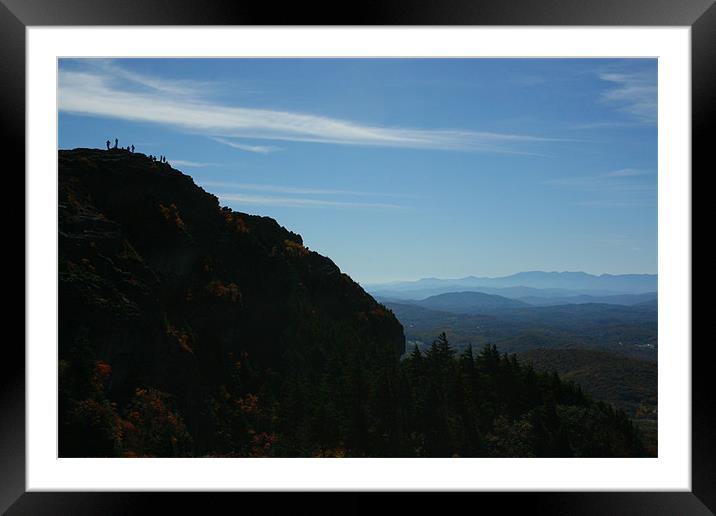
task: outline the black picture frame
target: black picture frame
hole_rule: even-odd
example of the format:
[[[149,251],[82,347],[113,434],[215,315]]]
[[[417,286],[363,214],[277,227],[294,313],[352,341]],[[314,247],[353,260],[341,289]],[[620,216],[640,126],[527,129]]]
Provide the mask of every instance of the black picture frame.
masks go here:
[[[165,0],[130,0],[116,3],[105,0],[0,0],[0,117],[4,131],[4,159],[15,164],[5,169],[8,176],[12,172],[19,185],[10,192],[24,200],[25,134],[25,31],[28,26],[141,25],[458,25],[691,26],[692,51],[692,169],[706,173],[711,153],[708,137],[716,119],[716,9],[713,0],[519,0],[379,0],[348,4],[334,3],[332,8],[317,4],[291,3],[279,7],[268,2]],[[245,494],[25,492],[25,353],[22,338],[5,338],[0,378],[0,509],[10,514],[119,514],[155,512],[160,503],[163,512],[204,512],[218,503],[235,503],[238,496],[244,509],[247,502],[275,503],[275,495]],[[692,348],[692,492],[474,493],[477,498],[468,502],[476,510],[493,504],[508,512],[515,509],[552,514],[610,514],[689,515],[712,514],[716,507],[716,470],[714,463],[716,440],[709,377],[709,339],[694,342]],[[302,495],[291,497],[293,510],[310,507],[311,512],[366,512],[383,503],[380,494],[352,493],[335,502]],[[432,508],[420,494],[410,497],[410,507]],[[8,221],[19,232],[17,210]],[[23,244],[23,271],[27,259]],[[24,212],[23,208],[23,243],[25,238]]]

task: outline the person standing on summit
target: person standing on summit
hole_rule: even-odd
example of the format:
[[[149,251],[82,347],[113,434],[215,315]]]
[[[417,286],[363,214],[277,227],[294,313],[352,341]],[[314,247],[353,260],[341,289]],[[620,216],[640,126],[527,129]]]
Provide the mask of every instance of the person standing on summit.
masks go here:
[[[115,138],[114,149],[117,149],[118,147],[118,140],[119,139]]]
[[[111,144],[110,140],[107,140],[106,143],[107,150],[110,150],[110,142]]]

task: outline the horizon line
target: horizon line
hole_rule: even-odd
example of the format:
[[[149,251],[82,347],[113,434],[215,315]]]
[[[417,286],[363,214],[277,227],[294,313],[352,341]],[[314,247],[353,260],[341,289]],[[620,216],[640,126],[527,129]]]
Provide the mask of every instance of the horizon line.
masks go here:
[[[492,276],[484,276],[473,274],[457,277],[447,277],[425,276],[412,279],[399,279],[384,281],[356,281],[362,285],[385,285],[393,283],[404,283],[415,282],[423,280],[437,280],[444,281],[469,279],[473,278],[478,279],[499,279],[513,276],[524,273],[535,273],[533,272],[552,274],[581,273],[596,277],[607,276],[653,276],[658,277],[658,273],[644,272],[614,273],[592,273],[580,270],[543,270],[533,269],[531,270],[520,270],[514,273]]]

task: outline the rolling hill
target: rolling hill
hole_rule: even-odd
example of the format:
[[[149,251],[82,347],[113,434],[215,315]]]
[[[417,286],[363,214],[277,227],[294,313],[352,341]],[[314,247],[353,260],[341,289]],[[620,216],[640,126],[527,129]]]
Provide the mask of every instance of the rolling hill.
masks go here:
[[[551,272],[533,271],[519,273],[505,277],[491,278],[470,276],[463,278],[450,279],[426,278],[414,281],[397,282],[364,285],[367,291],[377,296],[397,300],[417,300],[436,295],[452,292],[476,291],[518,299],[526,297],[547,298],[585,296],[613,296],[627,294],[643,294],[657,291],[657,276],[648,274],[603,275],[593,275],[582,272]]]
[[[600,351],[584,349],[551,349],[539,348],[517,353],[519,361],[532,363],[536,370],[558,372],[563,379],[573,381],[578,384],[588,393],[596,398],[610,403],[626,412],[632,417],[639,415],[643,417],[657,408],[657,366],[655,362],[640,360]]]
[[[420,301],[414,302],[419,306],[433,310],[457,313],[478,314],[495,313],[493,312],[508,309],[527,307],[529,305],[521,301],[515,300],[500,296],[478,292],[456,292],[432,296]]]
[[[571,304],[585,304],[589,303],[610,304],[631,306],[654,301],[657,297],[656,291],[642,294],[623,294],[603,296],[585,295],[572,296],[552,297],[528,296],[518,298],[525,303],[537,306],[545,306]]]

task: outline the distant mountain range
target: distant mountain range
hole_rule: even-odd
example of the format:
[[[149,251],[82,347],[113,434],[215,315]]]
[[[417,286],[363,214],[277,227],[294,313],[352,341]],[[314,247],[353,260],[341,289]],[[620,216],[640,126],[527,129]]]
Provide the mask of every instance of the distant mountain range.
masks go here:
[[[455,292],[435,295],[421,300],[400,300],[400,301],[432,310],[456,313],[475,314],[490,314],[511,309],[534,307],[557,307],[563,305],[581,305],[586,304],[603,305],[619,305],[640,307],[652,304],[656,306],[657,296],[655,292],[643,294],[627,294],[608,296],[590,296],[586,295],[578,296],[552,297],[525,297],[517,299],[475,291]],[[390,302],[391,300],[379,297],[379,300]]]
[[[586,295],[555,297],[525,296],[518,299],[531,305],[540,306],[550,306],[566,304],[583,304],[588,303],[611,304],[624,305],[631,306],[654,302],[657,298],[657,292],[650,292],[642,294],[622,294],[602,296]]]
[[[426,278],[415,281],[394,282],[381,284],[368,284],[363,287],[375,296],[390,300],[419,300],[442,294],[462,292],[480,292],[518,300],[536,305],[582,303],[593,302],[630,305],[655,299],[658,286],[658,276],[653,274],[595,275],[582,272],[552,272],[532,271],[494,278],[469,276],[464,278],[450,279]]]
[[[501,296],[477,292],[456,292],[436,295],[414,303],[420,306],[433,310],[460,313],[490,313],[495,311],[513,308],[520,308],[529,306],[528,304],[521,301],[508,298]]]

